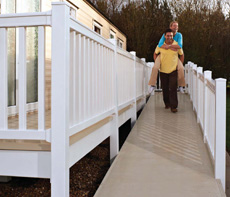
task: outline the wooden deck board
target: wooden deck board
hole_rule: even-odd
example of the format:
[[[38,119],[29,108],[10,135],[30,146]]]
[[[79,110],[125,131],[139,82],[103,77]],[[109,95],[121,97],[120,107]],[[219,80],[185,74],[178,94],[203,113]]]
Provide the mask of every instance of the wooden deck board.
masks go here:
[[[51,144],[48,142],[41,140],[0,140],[0,150],[21,150],[40,151],[50,151],[51,149]],[[36,130],[38,129],[38,113],[36,112],[32,112],[34,113],[27,113],[27,129]],[[8,118],[8,128],[11,129],[18,129],[18,116],[12,116]],[[46,129],[50,129],[51,127],[51,111],[49,110],[47,111],[46,112]]]

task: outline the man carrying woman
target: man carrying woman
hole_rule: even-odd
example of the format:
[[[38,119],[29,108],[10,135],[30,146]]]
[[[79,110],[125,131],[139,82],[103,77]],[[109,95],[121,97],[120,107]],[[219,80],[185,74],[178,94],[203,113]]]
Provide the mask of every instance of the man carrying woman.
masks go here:
[[[182,34],[178,32],[178,22],[176,21],[174,21],[170,23],[170,29],[172,30],[173,36],[173,40],[177,42],[177,44],[172,45],[168,45],[165,43],[166,39],[165,38],[165,34],[163,34],[159,42],[158,47],[162,49],[176,51],[180,49],[182,49],[183,43],[183,41]],[[156,86],[158,71],[160,68],[161,64],[161,60],[160,55],[156,58],[154,66],[152,69],[151,77],[148,85],[150,85],[149,91],[150,93],[155,90]],[[178,60],[177,69],[178,78],[177,76],[178,82],[178,84],[180,92],[184,93],[183,87],[185,87],[184,70],[184,68],[182,63],[179,58]],[[183,58],[184,60],[184,57]]]
[[[171,48],[177,47],[175,46],[179,44],[174,40],[173,39],[173,33],[171,29],[167,29],[164,34],[165,40],[165,47],[170,49],[161,48],[157,46],[154,53],[154,60],[156,61],[157,57],[158,59],[160,53],[160,64],[161,62],[160,71],[160,76],[163,93],[163,100],[165,105],[165,109],[169,109],[170,107],[173,114],[177,112],[178,103],[177,94],[177,85],[178,77],[177,70],[178,60],[178,56],[180,56],[180,61],[183,63],[184,60],[183,51],[182,49],[171,50]]]

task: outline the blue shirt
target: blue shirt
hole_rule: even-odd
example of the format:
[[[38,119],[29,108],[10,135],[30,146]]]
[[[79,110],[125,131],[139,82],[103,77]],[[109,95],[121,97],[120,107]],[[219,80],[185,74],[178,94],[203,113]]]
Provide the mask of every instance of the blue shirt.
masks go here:
[[[173,38],[178,44],[182,49],[183,43],[182,34],[178,32],[177,32]],[[158,47],[160,47],[164,44],[165,40],[165,35],[163,34],[159,42]]]

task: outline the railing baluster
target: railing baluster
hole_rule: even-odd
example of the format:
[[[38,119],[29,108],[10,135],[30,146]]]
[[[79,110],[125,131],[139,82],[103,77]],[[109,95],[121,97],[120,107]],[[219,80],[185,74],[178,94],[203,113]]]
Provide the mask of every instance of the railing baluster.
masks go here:
[[[91,116],[92,112],[91,108],[92,98],[91,94],[92,90],[93,87],[91,86],[92,76],[92,56],[91,52],[92,44],[91,46],[92,41],[90,39],[88,42],[88,116]]]
[[[113,70],[115,66],[114,65],[115,60],[114,59],[114,51],[110,51],[110,60],[112,61],[111,66],[111,71],[110,69],[111,75],[112,83],[111,81],[112,87],[114,89],[109,90],[111,91],[112,102],[111,100],[111,109],[114,105],[115,101],[115,92],[117,91],[115,83],[116,83],[116,76],[112,73],[116,72]]]
[[[105,85],[104,83],[105,88],[105,92],[106,98],[105,96],[106,101],[105,110],[109,110],[108,109],[109,96],[106,95],[108,95],[108,91],[107,86],[108,88],[108,83],[109,83],[107,79],[108,79],[108,66],[109,68],[108,59],[108,55],[107,50],[109,49],[105,48],[105,65],[104,63],[105,67],[105,82],[104,80]]]
[[[76,47],[75,43],[76,33],[77,32],[73,31],[70,34],[70,98],[69,96],[70,102],[70,126],[72,126],[75,122],[75,105],[76,101],[75,96],[75,87],[76,81],[75,83],[76,78],[75,73],[76,73],[75,69],[76,69],[75,63],[76,59]]]
[[[102,84],[102,77],[103,79],[102,72],[102,56],[103,58],[102,53],[102,46],[103,45],[99,44],[99,67],[98,65],[99,69],[99,113],[103,112],[102,111],[102,99],[103,95]]]
[[[104,62],[105,64],[104,57],[104,47],[105,46],[101,45],[101,112],[103,112],[105,107],[104,104],[105,103],[104,100],[105,102],[104,96],[105,96],[104,81],[105,78],[104,73]]]
[[[90,89],[89,84],[89,58],[90,54],[89,53],[89,38],[86,38],[85,43],[85,54],[86,52],[85,59],[85,119],[88,119],[89,115],[89,87]]]
[[[112,109],[114,101],[114,97],[115,87],[114,83],[115,81],[113,73],[114,61],[113,51],[110,50],[109,53],[110,51],[109,55],[110,53],[109,60],[111,65],[110,68],[110,77],[111,87],[113,88],[109,88],[110,94],[111,96],[110,109]]]
[[[129,76],[130,73],[128,71],[128,66],[129,68],[128,63],[129,59],[127,57],[125,61],[126,62],[125,65],[125,71],[126,75],[125,79],[127,80],[129,80]],[[128,101],[129,97],[129,93],[128,95],[129,89],[129,85],[130,85],[129,81],[127,82],[129,83],[126,83],[124,91],[125,91],[125,101]]]
[[[76,49],[77,53],[76,54],[76,66],[75,64],[76,70],[75,69],[76,73],[76,93],[75,97],[76,99],[76,109],[75,107],[76,115],[76,123],[80,122],[82,118],[81,117],[82,108],[81,101],[81,97],[82,87],[81,82],[82,84],[81,66],[81,62],[82,56],[81,51],[82,53],[81,47],[82,49],[81,40],[81,34],[77,34],[76,39]]]
[[[125,101],[126,97],[126,93],[125,95],[126,88],[126,84],[127,85],[125,82],[125,78],[127,73],[126,72],[126,60],[124,56],[122,54],[122,67],[121,71],[122,75],[122,82],[121,86],[122,90],[122,102],[123,104],[126,100]]]
[[[110,57],[110,49],[108,49],[107,52],[107,57],[108,71],[107,69],[108,74],[107,81],[108,79],[107,91],[109,98],[108,106],[108,110],[111,109],[111,105],[112,99],[111,90],[115,90],[113,88],[112,80],[113,80],[111,73],[111,71],[112,61],[111,63],[112,59]]]
[[[86,107],[86,103],[85,99],[86,95],[85,94],[86,90],[85,85],[86,84],[85,79],[86,79],[85,72],[86,68],[85,70],[85,63],[86,53],[85,40],[85,36],[82,36],[82,53],[83,51],[82,58],[81,65],[80,65],[82,69],[81,70],[82,82],[80,96],[81,94],[81,100],[80,104],[82,105],[82,110],[80,114],[81,120],[84,120],[85,119]]]
[[[108,56],[107,52],[107,48],[104,48],[104,79],[105,77],[104,82],[104,86],[105,92],[104,90],[105,100],[105,105],[104,109],[105,111],[108,110],[108,102],[109,98],[107,90],[107,82],[108,84],[107,77],[108,73],[107,72],[108,66],[109,66],[107,62],[107,54]]]
[[[26,28],[24,27],[20,27],[19,30],[19,53],[20,51],[19,60],[19,130],[25,130],[27,126],[26,119],[27,121],[26,106],[27,101],[26,94],[27,81],[26,78]]]
[[[99,65],[98,67],[99,63],[99,45],[96,41],[95,44],[95,102],[96,100],[95,105],[95,114],[98,114],[99,110],[99,98],[98,93],[99,95],[98,91],[99,87],[98,89],[99,85],[98,86],[99,82],[98,84],[99,70]]]
[[[110,55],[110,49],[108,49],[108,59],[107,61],[109,66],[108,69],[108,79],[109,85],[107,86],[108,90],[109,98],[109,102],[108,106],[110,110],[111,108],[111,103],[113,99],[112,98],[112,93],[111,89],[112,90],[114,91],[113,87],[113,83],[112,82],[113,78],[111,72],[112,63],[112,59]]]
[[[104,84],[105,78],[105,57],[104,59],[105,47],[103,46],[101,46],[101,51],[102,49],[101,54],[101,76],[102,74],[101,79],[101,91],[102,89],[101,98],[102,96],[101,100],[102,104],[101,108],[102,112],[105,110],[105,104],[106,106],[105,99],[105,95],[106,97],[105,92],[105,82]]]
[[[44,130],[45,128],[45,29],[43,26],[39,26],[41,27],[38,27],[38,130]]]
[[[72,121],[73,119],[73,124],[76,124],[77,120],[76,121],[77,117],[77,113],[78,113],[76,109],[77,107],[77,76],[78,78],[77,73],[77,69],[78,69],[76,65],[76,52],[77,54],[76,46],[77,48],[76,43],[76,31],[74,31],[73,34],[73,57],[72,61],[73,71],[72,75],[73,77],[73,83],[72,81],[73,87],[73,94],[72,92],[73,98],[73,105],[72,107],[73,111],[72,115],[73,113]]]
[[[106,52],[107,51],[106,55],[107,59],[106,64],[107,71],[106,76],[106,90],[107,88],[106,92],[108,96],[107,109],[108,110],[110,109],[111,95],[109,91],[110,87],[112,90],[112,86],[111,81],[112,80],[110,76],[110,71],[111,65],[109,59],[109,49],[107,48]]]
[[[92,86],[91,93],[91,104],[92,116],[96,115],[95,114],[95,107],[96,105],[95,100],[96,98],[95,83],[96,85],[95,80],[95,74],[96,76],[95,69],[95,62],[96,64],[95,57],[95,43],[92,39],[91,56],[92,56],[91,63],[91,70],[92,68],[91,77],[91,88]]]
[[[7,50],[7,29],[5,28],[0,28],[0,85],[0,109],[0,130],[6,130],[8,127],[8,108],[7,110],[8,102],[8,72],[7,55],[8,57]]]

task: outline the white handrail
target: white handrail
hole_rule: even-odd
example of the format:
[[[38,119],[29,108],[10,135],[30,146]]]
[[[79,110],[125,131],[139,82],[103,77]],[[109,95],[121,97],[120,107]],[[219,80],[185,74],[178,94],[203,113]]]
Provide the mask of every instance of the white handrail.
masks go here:
[[[47,11],[49,12],[43,12],[29,13],[25,13],[7,14],[1,14],[0,17],[0,28],[6,27],[4,28],[21,27],[26,27],[45,26],[50,26],[51,24],[51,11]]]

